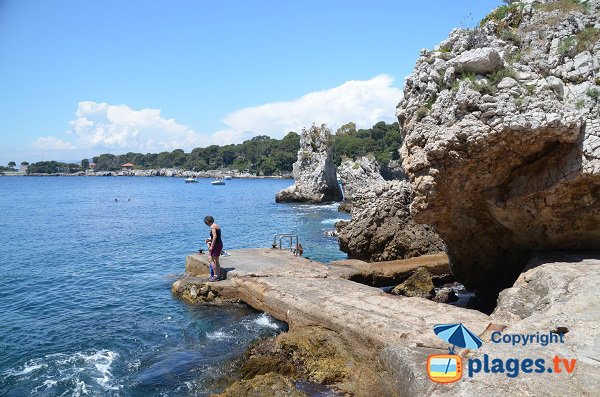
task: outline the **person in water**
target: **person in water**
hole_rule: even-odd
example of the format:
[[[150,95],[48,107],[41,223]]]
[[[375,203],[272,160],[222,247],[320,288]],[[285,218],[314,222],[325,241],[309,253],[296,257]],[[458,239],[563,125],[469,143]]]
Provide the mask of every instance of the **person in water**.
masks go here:
[[[218,224],[214,223],[214,218],[211,216],[206,216],[204,219],[204,223],[211,228],[210,234],[211,240],[208,255],[209,262],[213,264],[214,268],[214,274],[209,279],[209,281],[217,281],[222,279],[220,266],[219,259],[223,246],[221,235],[221,229]]]

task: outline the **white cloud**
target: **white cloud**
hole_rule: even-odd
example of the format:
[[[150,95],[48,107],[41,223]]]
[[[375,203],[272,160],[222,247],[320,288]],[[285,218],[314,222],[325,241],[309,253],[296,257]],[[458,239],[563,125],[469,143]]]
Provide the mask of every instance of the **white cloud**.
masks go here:
[[[47,137],[41,137],[32,143],[32,146],[34,149],[51,151],[58,151],[71,150],[76,148],[70,143],[54,137],[49,136]]]
[[[75,141],[69,142],[50,136],[38,138],[32,145],[35,150],[62,151],[77,149],[84,153],[107,151],[115,153],[170,151],[179,148],[188,151],[195,147],[203,147],[213,144],[239,143],[256,135],[268,135],[272,137],[280,137],[291,131],[298,131],[313,124],[326,124],[334,130],[343,124],[352,121],[360,128],[367,128],[379,121],[395,122],[394,110],[402,95],[402,91],[393,85],[393,79],[387,75],[381,75],[365,81],[353,80],[333,88],[309,93],[292,101],[268,103],[235,111],[226,116],[223,121],[226,127],[211,134],[199,134],[188,126],[162,116],[160,109],[132,109],[126,105],[115,105],[87,101],[79,103],[68,133]]]
[[[190,127],[178,123],[173,119],[162,118],[160,109],[149,109],[135,110],[125,105],[110,105],[106,103],[86,102],[80,102],[76,114],[76,119],[70,122],[71,131],[76,137],[78,147],[87,148],[103,148],[118,149],[125,151],[133,150],[141,152],[171,150],[178,148],[194,146],[202,144],[202,136],[194,132]]]
[[[402,91],[398,88],[393,86],[393,77],[386,75],[380,75],[368,80],[352,80],[334,88],[309,93],[295,100],[284,102],[269,103],[258,106],[245,108],[234,112],[225,117],[223,121],[234,131],[250,131],[275,137],[279,137],[290,131],[299,131],[304,127],[308,127],[314,123],[318,125],[325,123],[334,130],[345,123],[352,121],[356,123],[358,128],[367,128],[379,121],[395,122],[394,109],[402,97]]]

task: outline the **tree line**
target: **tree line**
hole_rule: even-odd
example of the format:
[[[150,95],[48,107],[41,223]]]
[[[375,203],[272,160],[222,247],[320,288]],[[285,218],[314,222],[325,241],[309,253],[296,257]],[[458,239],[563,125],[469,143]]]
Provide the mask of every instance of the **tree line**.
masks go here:
[[[292,165],[296,161],[299,148],[300,135],[295,132],[290,132],[281,139],[274,139],[263,135],[254,137],[240,144],[233,144],[221,146],[214,145],[203,148],[196,148],[186,154],[181,148],[168,152],[142,154],[133,152],[117,155],[107,153],[94,157],[92,161],[97,171],[112,171],[121,170],[123,164],[129,163],[134,164],[136,169],[176,168],[197,171],[220,169],[234,169],[258,175],[275,175],[292,171]],[[356,129],[355,123],[348,123],[339,128],[334,135],[333,151],[335,164],[339,165],[344,157],[356,158],[370,153],[374,154],[379,163],[385,166],[391,160],[399,159],[398,150],[402,143],[402,139],[398,123],[388,124],[382,121],[367,129]],[[41,173],[74,172],[85,170],[90,166],[89,159],[83,159],[80,165],[49,161],[34,163],[29,166],[28,173]]]

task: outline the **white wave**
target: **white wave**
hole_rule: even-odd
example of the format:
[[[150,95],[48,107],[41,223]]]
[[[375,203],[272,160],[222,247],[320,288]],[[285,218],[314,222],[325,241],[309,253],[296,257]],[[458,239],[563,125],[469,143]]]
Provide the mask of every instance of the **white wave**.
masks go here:
[[[252,322],[262,327],[264,327],[272,329],[278,329],[279,325],[273,320],[273,318],[268,315],[264,313],[254,320]]]
[[[215,331],[213,332],[208,332],[206,333],[206,337],[209,339],[217,340],[228,339],[232,339],[233,337],[233,335],[225,333],[226,332],[220,331]]]
[[[347,219],[337,218],[331,218],[329,219],[325,219],[321,221],[321,224],[333,225],[339,221],[345,220]]]
[[[39,369],[46,368],[47,366],[48,365],[42,363],[42,364],[36,362],[32,360],[33,361],[30,361],[24,365],[23,369],[19,370],[14,370],[10,369],[5,372],[5,375],[9,376],[13,376],[17,377],[27,375]]]
[[[8,370],[3,375],[8,376],[21,377],[29,382],[33,382],[36,386],[31,390],[37,392],[52,388],[59,384],[71,385],[62,395],[67,396],[83,396],[92,393],[96,393],[90,383],[86,383],[86,379],[94,380],[103,390],[119,390],[120,387],[113,385],[112,365],[118,354],[112,351],[104,349],[72,353],[73,354],[58,353],[47,355],[42,358],[33,359],[17,370]]]
[[[113,390],[118,390],[119,388],[111,384],[112,378],[111,367],[112,363],[116,357],[118,357],[117,353],[110,351],[104,350],[91,355],[86,360],[93,363],[100,375],[100,377],[93,378],[97,383],[106,389]]]
[[[85,382],[77,380],[76,383],[76,387],[71,396],[76,397],[80,397],[83,395],[87,395],[89,394],[87,390]],[[67,390],[65,393],[61,394],[61,396],[66,396],[68,392]]]
[[[339,203],[331,203],[329,204],[306,204],[292,205],[291,208],[298,210],[314,211],[316,209],[325,209],[338,211],[337,210],[339,206]]]

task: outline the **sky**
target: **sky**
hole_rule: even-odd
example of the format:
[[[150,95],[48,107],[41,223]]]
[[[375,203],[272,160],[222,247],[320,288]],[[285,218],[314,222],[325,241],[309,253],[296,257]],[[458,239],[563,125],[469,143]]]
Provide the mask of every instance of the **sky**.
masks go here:
[[[356,122],[359,128],[367,128],[379,121],[394,122],[394,108],[401,99],[404,79],[412,70],[421,48],[432,49],[456,27],[471,28],[502,1],[498,0],[452,0],[411,1],[391,0],[212,0],[0,0],[0,163],[49,160],[76,161],[104,153],[153,152],[237,143],[260,134],[278,138],[313,124],[326,124],[333,130],[348,122]]]

